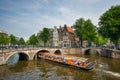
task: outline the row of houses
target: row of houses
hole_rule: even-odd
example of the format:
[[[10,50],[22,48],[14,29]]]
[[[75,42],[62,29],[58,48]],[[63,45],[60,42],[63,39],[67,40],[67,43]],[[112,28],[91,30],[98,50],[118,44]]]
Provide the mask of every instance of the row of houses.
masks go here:
[[[0,35],[7,36],[8,36],[8,33],[6,31],[0,30]]]
[[[50,38],[47,44],[47,46],[56,47],[64,47],[62,48],[68,47],[66,48],[73,47],[79,47],[79,39],[76,37],[72,28],[66,25],[65,24],[62,28],[61,25],[58,29],[56,26],[53,28],[49,28],[50,36]],[[41,45],[43,45],[42,42]]]
[[[75,35],[74,30],[69,26],[65,25],[63,26],[59,26],[59,28],[56,27],[56,26],[53,28],[49,28],[50,37],[49,40],[46,45],[51,47],[55,47],[70,48],[76,48],[80,47],[79,38]],[[83,40],[83,45],[81,46],[85,47],[90,46],[95,46],[95,44],[93,43],[90,44],[89,42],[85,40],[84,42]],[[110,41],[109,41],[105,44],[107,45],[111,45]],[[40,46],[44,46],[43,42],[40,42]]]

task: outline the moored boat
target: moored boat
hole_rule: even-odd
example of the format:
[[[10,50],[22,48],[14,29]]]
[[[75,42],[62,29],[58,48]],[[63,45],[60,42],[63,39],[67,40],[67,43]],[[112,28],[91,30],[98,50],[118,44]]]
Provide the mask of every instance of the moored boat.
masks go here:
[[[93,69],[94,65],[94,62],[92,61],[88,58],[79,57],[67,56],[59,55],[55,55],[48,53],[42,53],[44,54],[40,54],[39,53],[38,58],[40,58],[52,61],[59,63],[65,64],[79,68],[86,69],[88,70]]]

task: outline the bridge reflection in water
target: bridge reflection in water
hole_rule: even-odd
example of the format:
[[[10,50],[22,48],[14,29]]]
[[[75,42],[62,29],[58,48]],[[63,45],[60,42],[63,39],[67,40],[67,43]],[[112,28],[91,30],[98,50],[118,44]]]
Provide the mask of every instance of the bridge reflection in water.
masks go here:
[[[9,65],[13,65],[19,61],[19,54],[15,54],[13,55],[8,59],[7,64]]]
[[[22,53],[17,53],[13,55],[7,60],[6,64],[7,62],[7,65],[13,65],[17,63],[19,61],[24,60],[28,60],[28,56],[26,54]]]

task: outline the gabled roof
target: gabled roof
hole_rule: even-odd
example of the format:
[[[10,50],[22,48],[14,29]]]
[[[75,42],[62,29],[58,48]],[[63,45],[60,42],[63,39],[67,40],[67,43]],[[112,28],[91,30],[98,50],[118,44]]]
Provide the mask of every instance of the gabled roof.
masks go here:
[[[68,32],[73,33],[73,31],[71,27],[67,27]]]

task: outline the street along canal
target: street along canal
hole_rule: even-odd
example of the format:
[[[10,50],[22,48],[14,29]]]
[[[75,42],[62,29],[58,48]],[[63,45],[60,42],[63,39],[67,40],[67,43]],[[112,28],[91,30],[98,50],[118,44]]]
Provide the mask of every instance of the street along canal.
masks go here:
[[[56,63],[44,60],[40,60],[24,61],[20,61],[17,63],[13,65],[4,65],[0,66],[0,80],[120,80],[120,60],[116,59],[107,58],[93,55],[94,56],[81,56],[83,57],[88,57],[94,60],[95,60],[96,64],[95,69],[89,71],[80,69],[78,69],[64,65],[63,65]],[[71,55],[74,56],[79,56],[81,55]]]

